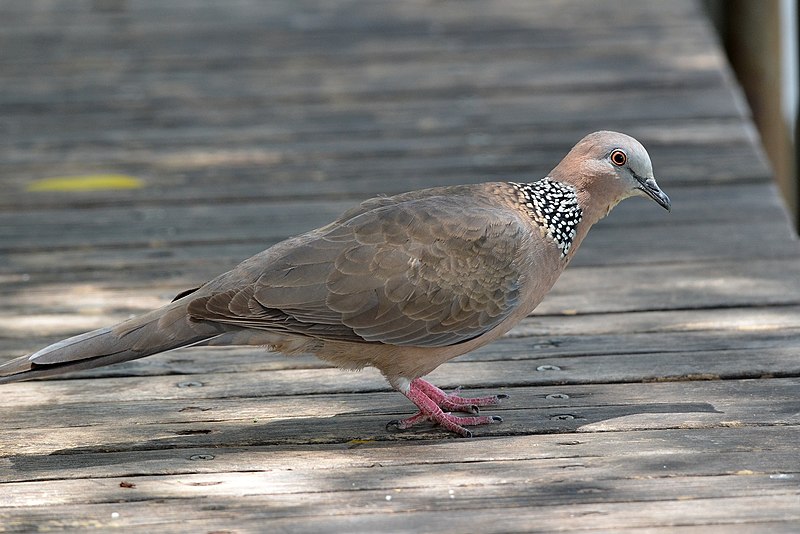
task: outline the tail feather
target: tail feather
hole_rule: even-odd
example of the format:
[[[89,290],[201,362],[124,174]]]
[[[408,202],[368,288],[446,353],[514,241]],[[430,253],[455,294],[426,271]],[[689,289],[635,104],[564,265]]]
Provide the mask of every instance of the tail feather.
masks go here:
[[[28,356],[20,357],[0,365],[0,384],[49,376],[66,372],[92,368],[136,359],[173,349],[195,344],[212,338],[224,332],[228,328],[214,323],[192,321],[187,314],[185,303],[176,302],[144,315],[128,320],[110,328],[103,328],[71,337],[48,346]]]

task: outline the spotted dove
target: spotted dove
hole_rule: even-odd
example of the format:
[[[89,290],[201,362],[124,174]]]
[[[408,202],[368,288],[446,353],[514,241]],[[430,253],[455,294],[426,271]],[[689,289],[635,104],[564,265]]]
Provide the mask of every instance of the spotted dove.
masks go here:
[[[546,177],[531,183],[497,182],[434,188],[366,200],[327,225],[274,245],[198,288],[180,294],[171,304],[121,323],[66,339],[0,366],[0,383],[24,380],[131,360],[189,345],[261,345],[286,354],[311,353],[342,368],[355,369],[372,366],[380,370],[391,386],[412,401],[420,410],[416,415],[390,423],[402,430],[426,419],[465,437],[472,434],[464,427],[500,422],[499,416],[478,415],[478,407],[497,404],[504,394],[472,399],[446,393],[422,378],[443,363],[497,339],[530,313],[558,279],[592,226],[625,197],[644,194],[669,211],[671,204],[654,179],[650,158],[640,142],[624,134],[602,131],[584,137]]]

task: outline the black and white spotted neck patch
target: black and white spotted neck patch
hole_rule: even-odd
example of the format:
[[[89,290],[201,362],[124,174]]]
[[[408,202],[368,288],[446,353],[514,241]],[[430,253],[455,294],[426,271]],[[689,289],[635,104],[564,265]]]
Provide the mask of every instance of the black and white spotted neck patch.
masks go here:
[[[525,208],[531,218],[543,228],[545,234],[554,241],[560,250],[562,259],[569,252],[576,234],[577,227],[582,218],[582,211],[578,203],[576,190],[573,186],[546,178],[530,183],[521,183],[509,182],[519,195],[519,201]]]

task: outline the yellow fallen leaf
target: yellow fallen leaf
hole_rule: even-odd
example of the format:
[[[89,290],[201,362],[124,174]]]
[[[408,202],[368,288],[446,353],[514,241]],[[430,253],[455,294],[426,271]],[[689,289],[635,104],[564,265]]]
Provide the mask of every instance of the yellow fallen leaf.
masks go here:
[[[143,180],[130,176],[118,174],[98,174],[96,175],[68,176],[48,178],[35,181],[27,186],[27,191],[33,192],[72,191],[120,190],[123,189],[137,189],[144,186]]]

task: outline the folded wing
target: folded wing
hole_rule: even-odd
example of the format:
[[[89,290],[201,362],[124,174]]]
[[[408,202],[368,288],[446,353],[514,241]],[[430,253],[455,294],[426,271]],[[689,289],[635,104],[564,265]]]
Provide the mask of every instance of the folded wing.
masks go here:
[[[372,342],[404,346],[433,347],[447,346],[477,337],[500,323],[517,307],[522,266],[514,260],[526,230],[517,215],[509,210],[483,205],[472,206],[438,195],[419,198],[382,198],[369,201],[331,224],[282,247],[279,254],[266,255],[255,280],[242,285],[228,284],[219,291],[193,300],[187,309],[194,320],[215,322],[247,328],[282,331],[329,340]]]

